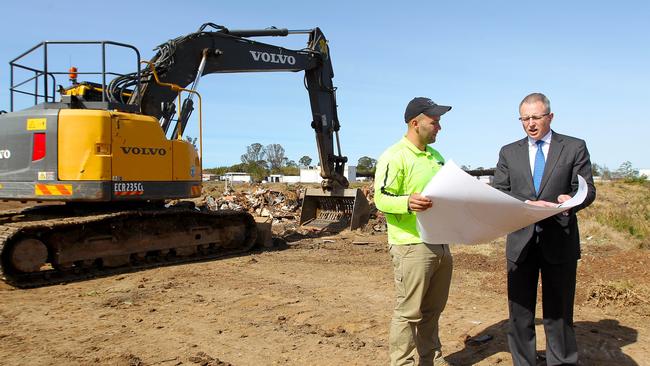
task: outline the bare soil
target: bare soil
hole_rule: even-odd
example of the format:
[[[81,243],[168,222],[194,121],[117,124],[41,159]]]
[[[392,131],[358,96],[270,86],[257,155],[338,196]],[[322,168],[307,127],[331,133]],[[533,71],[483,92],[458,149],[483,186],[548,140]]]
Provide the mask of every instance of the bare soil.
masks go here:
[[[394,300],[392,272],[388,255],[385,233],[372,230],[346,231],[331,235],[289,235],[283,226],[274,226],[277,246],[273,248],[258,249],[248,255],[153,269],[79,282],[21,291],[0,282],[0,364],[8,365],[388,365],[387,343],[388,325]],[[579,263],[575,318],[582,365],[650,365],[650,258],[648,251],[583,235],[583,256]],[[491,243],[475,246],[451,246],[455,265],[449,302],[441,320],[440,331],[446,357],[460,365],[512,365],[506,343],[507,321],[504,244],[501,239]],[[540,321],[537,328],[539,350],[545,349],[543,328]],[[488,334],[492,340],[478,342],[471,340]]]

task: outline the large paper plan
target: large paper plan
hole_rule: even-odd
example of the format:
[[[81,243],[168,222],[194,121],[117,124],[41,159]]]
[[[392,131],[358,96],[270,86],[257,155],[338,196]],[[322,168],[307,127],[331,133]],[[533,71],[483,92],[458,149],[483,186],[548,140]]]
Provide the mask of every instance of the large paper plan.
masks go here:
[[[420,194],[433,200],[433,208],[417,213],[418,230],[423,241],[427,243],[471,244],[485,243],[546,218],[560,213],[583,202],[587,194],[586,180],[578,175],[579,187],[573,198],[556,207],[538,207],[520,201],[472,177],[457,166],[453,161],[448,161],[432,179]]]

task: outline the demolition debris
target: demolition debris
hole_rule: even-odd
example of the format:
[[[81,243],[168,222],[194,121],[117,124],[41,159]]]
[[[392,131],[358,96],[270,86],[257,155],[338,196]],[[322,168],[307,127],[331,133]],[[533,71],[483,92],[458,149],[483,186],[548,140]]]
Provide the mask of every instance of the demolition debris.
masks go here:
[[[262,221],[271,223],[276,233],[280,234],[287,231],[304,233],[318,231],[312,228],[300,228],[298,224],[300,217],[300,212],[307,188],[300,185],[290,185],[277,188],[275,184],[270,188],[265,185],[252,185],[244,184],[236,186],[236,189],[231,186],[223,187],[217,184],[206,184],[202,196],[194,200],[195,205],[212,211],[225,210],[246,211],[259,218],[266,219]],[[360,189],[371,204],[370,222],[361,230],[365,232],[385,232],[386,224],[384,216],[376,210],[372,202],[373,192],[372,186],[368,185]],[[284,230],[275,230],[279,226]]]

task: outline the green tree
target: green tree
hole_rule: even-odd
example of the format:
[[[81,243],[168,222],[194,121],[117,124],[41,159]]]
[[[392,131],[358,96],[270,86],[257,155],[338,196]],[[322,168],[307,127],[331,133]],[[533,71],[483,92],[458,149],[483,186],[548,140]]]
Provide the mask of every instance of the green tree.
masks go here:
[[[240,169],[244,172],[249,173],[254,182],[261,182],[269,173],[268,164],[265,159],[266,155],[266,149],[259,143],[254,143],[246,147],[246,153],[241,156],[242,164],[233,165],[233,168]],[[238,169],[233,171],[239,171]]]
[[[265,147],[263,151],[270,168],[271,172],[275,173],[279,172],[284,165],[285,159],[285,149],[279,144],[270,144]]]
[[[285,157],[285,161],[284,165],[285,167],[298,168],[298,166],[294,160],[289,160],[286,158]]]
[[[248,164],[244,163],[238,163],[240,164],[235,164],[228,168],[229,169],[228,172],[247,172],[248,166]]]
[[[312,162],[312,158],[311,158],[308,156],[304,156],[300,158],[298,163],[300,164],[298,165],[305,167],[310,166],[310,165]]]
[[[268,170],[264,161],[260,161],[256,162],[252,162],[247,165],[246,172],[250,174],[253,181],[260,182],[266,178],[269,174],[269,170]]]
[[[377,161],[367,156],[363,156],[358,160],[357,165],[357,171],[358,173],[367,174],[374,174],[376,167]]]
[[[296,166],[285,166],[280,169],[280,173],[286,176],[296,176],[300,175],[300,169]]]
[[[232,171],[230,167],[220,166],[222,167],[219,167],[204,169],[205,174],[206,173],[218,175],[222,175],[228,172]]]
[[[617,170],[616,173],[618,178],[619,177],[625,179],[634,179],[638,177],[639,175],[639,170],[634,168],[633,167],[631,162],[629,161],[624,161]]]
[[[254,143],[246,147],[246,151],[247,150],[245,154],[241,155],[241,162],[247,164],[253,162],[257,162],[264,159],[265,153],[263,146],[259,143]]]

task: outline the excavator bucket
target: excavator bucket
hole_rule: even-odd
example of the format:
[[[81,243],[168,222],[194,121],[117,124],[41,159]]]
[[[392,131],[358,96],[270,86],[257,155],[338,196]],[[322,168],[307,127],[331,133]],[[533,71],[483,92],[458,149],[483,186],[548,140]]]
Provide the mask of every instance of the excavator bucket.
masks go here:
[[[370,211],[368,202],[364,194],[358,189],[346,189],[330,192],[317,189],[307,189],[303,200],[302,209],[300,220],[300,225],[321,229],[329,229],[339,231],[348,228],[352,230],[362,227],[368,222]]]

